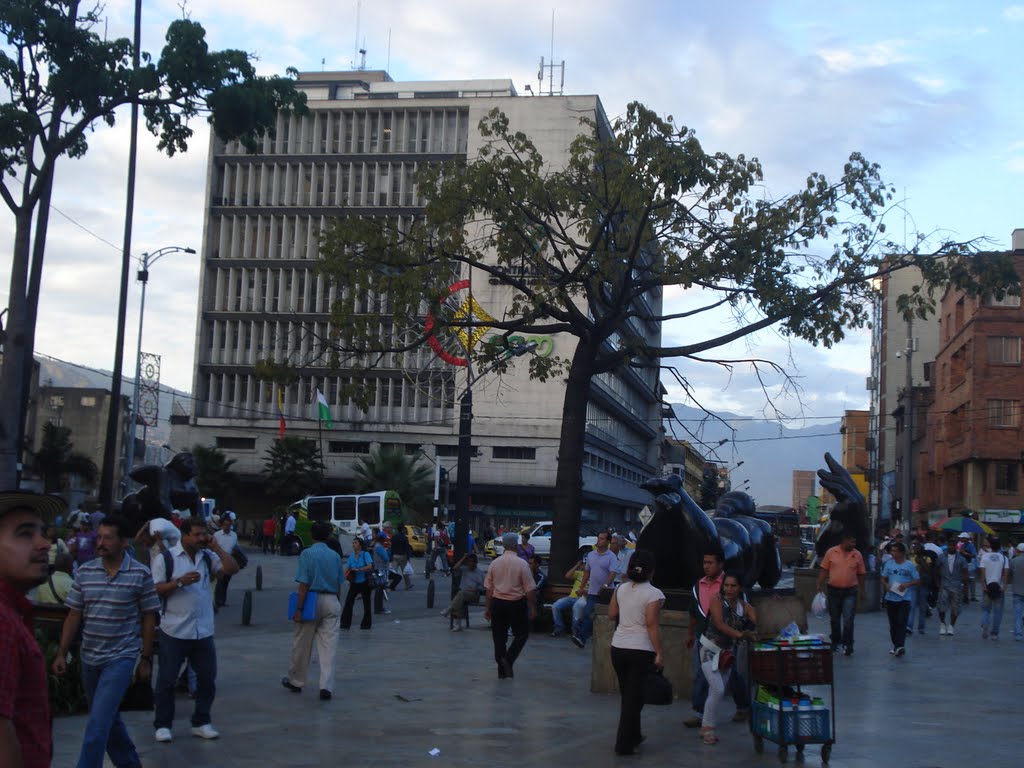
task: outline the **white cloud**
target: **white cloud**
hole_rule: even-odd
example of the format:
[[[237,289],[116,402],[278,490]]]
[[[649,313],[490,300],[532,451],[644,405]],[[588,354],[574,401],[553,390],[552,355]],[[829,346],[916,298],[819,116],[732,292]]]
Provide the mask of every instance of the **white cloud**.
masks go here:
[[[1019,173],[1024,174],[1024,156],[1016,156],[1009,160],[1006,165],[1008,170],[1013,173]]]
[[[1024,5],[1012,5],[1005,8],[1002,12],[1002,17],[1008,21],[1017,22],[1024,21]]]

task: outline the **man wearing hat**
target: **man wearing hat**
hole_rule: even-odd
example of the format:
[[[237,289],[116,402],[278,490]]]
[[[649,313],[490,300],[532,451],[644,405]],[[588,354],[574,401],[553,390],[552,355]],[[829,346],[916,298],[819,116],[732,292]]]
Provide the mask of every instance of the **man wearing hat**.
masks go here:
[[[1013,558],[1010,563],[1010,584],[1013,595],[1013,620],[1014,640],[1019,641],[1024,640],[1024,543],[1018,543],[1015,548]]]
[[[48,687],[45,660],[32,631],[32,608],[25,596],[30,589],[47,581],[50,543],[44,536],[43,518],[52,519],[67,512],[64,502],[56,497],[18,491],[0,492],[0,765],[13,768],[48,768],[52,758],[51,720],[47,693]]]

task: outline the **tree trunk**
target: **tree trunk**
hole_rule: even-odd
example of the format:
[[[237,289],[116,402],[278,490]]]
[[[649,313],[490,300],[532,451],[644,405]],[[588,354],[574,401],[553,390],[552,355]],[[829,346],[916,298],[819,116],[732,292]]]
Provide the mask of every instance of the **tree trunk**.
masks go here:
[[[548,579],[561,583],[564,572],[577,561],[583,496],[582,473],[588,394],[597,353],[588,341],[581,339],[574,355],[566,384],[554,497],[553,526]]]
[[[32,365],[33,336],[29,330],[26,297],[31,248],[32,211],[23,209],[15,216],[15,231],[8,310],[5,324],[6,336],[0,385],[0,489],[16,489],[18,480],[18,466],[22,452],[21,412],[25,391],[23,374],[26,366]]]

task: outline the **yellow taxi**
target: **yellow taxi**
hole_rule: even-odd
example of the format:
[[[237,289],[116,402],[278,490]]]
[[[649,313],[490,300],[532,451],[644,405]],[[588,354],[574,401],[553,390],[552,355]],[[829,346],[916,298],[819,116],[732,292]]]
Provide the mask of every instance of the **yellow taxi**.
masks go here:
[[[418,526],[410,525],[404,525],[403,530],[409,542],[414,556],[423,556],[426,551],[426,536],[424,530]]]

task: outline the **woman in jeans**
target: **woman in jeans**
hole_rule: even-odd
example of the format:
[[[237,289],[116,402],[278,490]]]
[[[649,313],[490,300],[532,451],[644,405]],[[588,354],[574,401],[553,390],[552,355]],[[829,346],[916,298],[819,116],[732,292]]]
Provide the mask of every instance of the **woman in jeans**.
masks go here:
[[[620,715],[615,747],[616,754],[625,755],[633,754],[644,738],[641,732],[641,712],[644,705],[645,680],[651,665],[659,668],[663,666],[659,621],[665,594],[649,583],[655,564],[654,554],[645,550],[637,550],[630,560],[627,580],[613,592],[607,615],[612,620],[619,619],[611,644],[611,660],[617,676],[621,697]]]
[[[372,623],[372,615],[370,595],[371,591],[370,574],[373,568],[372,557],[363,550],[363,541],[357,537],[353,541],[353,551],[348,557],[345,564],[345,577],[350,583],[344,606],[341,614],[340,625],[342,629],[349,629],[351,622],[354,602],[357,596],[361,595],[363,599],[363,616],[360,629],[370,630]]]
[[[756,613],[754,608],[743,600],[740,578],[734,573],[727,573],[724,578],[719,595],[711,601],[707,627],[700,639],[700,655],[701,669],[708,683],[708,694],[704,709],[700,733],[703,743],[711,745],[719,742],[715,732],[717,709],[724,695],[734,664],[734,651],[736,642],[745,638],[756,639],[753,629],[756,624]]]

